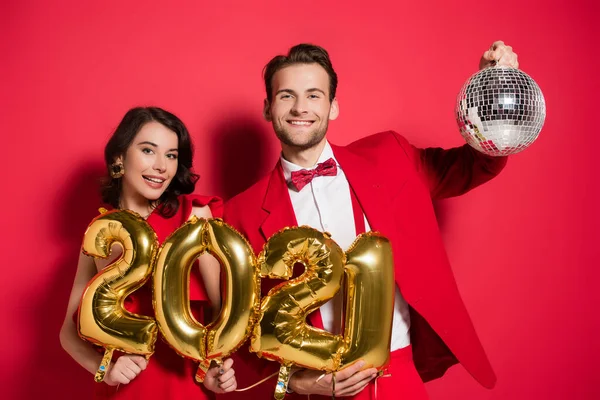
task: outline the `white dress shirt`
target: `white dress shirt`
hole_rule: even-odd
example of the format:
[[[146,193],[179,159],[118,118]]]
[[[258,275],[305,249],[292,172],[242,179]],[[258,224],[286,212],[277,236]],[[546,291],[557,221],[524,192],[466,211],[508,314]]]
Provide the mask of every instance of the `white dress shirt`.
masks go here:
[[[356,238],[356,231],[349,184],[342,167],[338,164],[338,171],[336,176],[317,176],[299,192],[289,184],[292,172],[304,168],[287,161],[281,155],[281,160],[285,179],[288,184],[288,190],[298,225],[306,225],[321,231],[326,231],[330,233],[332,238],[343,250],[347,250]],[[408,346],[410,342],[409,330],[410,326],[409,308],[396,285],[391,346],[392,351]],[[324,328],[328,331],[335,333],[340,333],[343,319],[342,311],[343,299],[341,290],[334,298],[320,308]],[[327,142],[317,164],[325,161],[331,158],[335,159],[331,146]],[[370,227],[364,213],[366,231],[370,231]]]

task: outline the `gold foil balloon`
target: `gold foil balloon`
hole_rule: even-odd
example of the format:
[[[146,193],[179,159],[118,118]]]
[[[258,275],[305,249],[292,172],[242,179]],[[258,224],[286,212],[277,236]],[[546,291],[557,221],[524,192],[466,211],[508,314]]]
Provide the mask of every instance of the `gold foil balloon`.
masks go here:
[[[346,345],[345,351],[342,355],[342,368],[359,360],[364,360],[367,366],[383,369],[389,362],[395,289],[394,268],[392,250],[389,240],[374,231],[359,236],[346,253],[347,259],[345,268],[346,278],[346,288],[344,338]]]
[[[260,356],[283,364],[276,390],[276,398],[281,398],[285,393],[287,386],[287,377],[292,364],[318,370],[333,371],[339,367],[344,345],[342,335],[335,335],[306,324],[306,316],[331,299],[341,287],[345,255],[338,245],[328,236],[310,227],[303,226],[284,229],[271,237],[260,254],[258,262],[262,277],[290,279],[295,263],[302,263],[306,268],[302,275],[274,288],[262,299],[259,320],[254,329],[251,341],[251,350]]]
[[[215,359],[219,361],[236,351],[249,337],[257,318],[260,301],[260,281],[259,270],[255,268],[256,260],[251,246],[239,233],[219,219],[213,219],[208,221],[206,236],[208,251],[216,257],[224,268],[221,301],[221,311],[217,319],[208,326],[208,332],[206,344],[206,354],[207,360]]]
[[[151,356],[157,335],[157,325],[168,343],[181,355],[200,362],[196,379],[202,381],[212,361],[219,362],[240,347],[251,333],[251,350],[259,356],[282,363],[275,395],[277,399],[284,398],[292,365],[329,372],[334,372],[361,359],[369,366],[382,368],[388,363],[395,289],[393,259],[389,241],[377,233],[367,233],[359,236],[346,254],[327,234],[308,227],[285,228],[269,239],[257,261],[248,242],[236,231],[219,219],[204,220],[193,217],[168,238],[157,253],[158,244],[154,231],[138,214],[128,211],[113,211],[104,213],[92,221],[84,237],[83,253],[95,257],[108,258],[113,243],[120,243],[123,248],[122,256],[99,274],[88,284],[79,308],[79,331],[82,338],[105,347],[105,355],[96,375],[96,381],[102,381],[115,349],[129,353]],[[218,259],[223,269],[222,300],[221,311],[214,322],[206,326],[196,321],[190,310],[189,289],[190,272],[196,258],[207,251]],[[306,317],[332,298],[342,287],[343,282],[345,290],[345,321],[343,337],[307,325]],[[155,262],[153,300],[156,320],[128,312],[122,307],[125,297],[143,285],[150,276]],[[260,301],[260,276],[288,280],[274,288]],[[305,270],[301,276],[291,279],[295,263],[304,264]]]
[[[262,299],[259,320],[254,328],[250,348],[260,356],[281,363],[275,394],[276,399],[284,399],[292,365],[330,372],[334,372],[360,360],[365,360],[366,366],[382,369],[389,363],[395,287],[393,258],[390,242],[378,233],[371,232],[360,235],[345,254],[327,234],[305,226],[285,229],[272,236],[257,259],[263,277],[291,279],[294,264],[301,263],[306,267],[302,275],[274,288]],[[345,292],[345,302],[344,335],[335,335],[305,324],[306,316],[332,298],[340,290],[343,275]]]
[[[164,242],[159,253],[154,280],[154,293],[153,300],[156,318],[161,332],[171,347],[181,355],[199,362],[200,366],[196,375],[196,380],[202,382],[212,359],[219,361],[237,349],[247,338],[256,316],[256,304],[258,300],[258,276],[254,269],[255,259],[250,246],[242,236],[220,220],[206,220],[193,217]],[[189,293],[189,281],[190,271],[196,258],[206,252],[210,252],[219,260],[225,272],[225,293],[222,297],[221,312],[214,322],[205,327],[194,318],[190,310]]]
[[[92,279],[84,292],[79,306],[78,319],[78,330],[81,337],[105,348],[105,353],[95,377],[96,382],[101,382],[109,365],[114,350],[149,357],[154,351],[154,346],[157,336],[157,326],[153,318],[131,313],[124,308],[123,302],[128,295],[141,287],[150,278],[158,244],[156,234],[147,222],[136,213],[126,210],[121,211],[117,210],[108,212],[104,210],[103,214],[95,218],[90,224],[84,236],[82,250],[84,254],[97,258],[108,258],[111,252],[112,243],[119,243],[123,250],[121,257],[109,265]]]
[[[165,240],[160,249],[154,276],[153,304],[159,328],[167,343],[181,355],[194,360],[199,361],[205,358],[205,347],[206,327],[196,321],[191,312],[190,308],[188,280],[195,259],[201,254],[206,251],[206,247],[202,240],[202,232],[206,225],[206,221],[193,218],[178,229]]]

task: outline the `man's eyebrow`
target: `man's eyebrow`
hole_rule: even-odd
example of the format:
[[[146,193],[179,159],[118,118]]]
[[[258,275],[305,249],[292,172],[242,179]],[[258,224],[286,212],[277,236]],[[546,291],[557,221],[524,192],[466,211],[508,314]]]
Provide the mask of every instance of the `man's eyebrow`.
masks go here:
[[[281,89],[276,92],[276,95],[282,93],[296,94],[295,93],[293,90],[289,89]]]
[[[291,89],[281,89],[276,92],[276,95],[282,93],[296,94],[296,92]],[[313,92],[319,92],[323,94],[323,95],[327,95],[326,94],[322,89],[316,88],[311,88],[306,90],[306,92],[310,93]]]

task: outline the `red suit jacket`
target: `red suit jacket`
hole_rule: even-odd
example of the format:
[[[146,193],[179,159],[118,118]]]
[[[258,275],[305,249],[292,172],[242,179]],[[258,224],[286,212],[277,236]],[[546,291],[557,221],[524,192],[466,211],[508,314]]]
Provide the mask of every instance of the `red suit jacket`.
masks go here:
[[[443,244],[431,200],[461,195],[496,176],[506,164],[506,158],[487,157],[467,145],[448,150],[438,148],[418,149],[409,144],[406,139],[394,132],[388,131],[363,138],[344,147],[332,145],[333,151],[360,203],[372,230],[382,232],[392,243],[395,266],[395,280],[411,311],[411,340],[415,365],[422,379],[426,381],[441,377],[450,366],[460,362],[469,373],[485,387],[493,388],[496,378],[460,296]],[[273,172],[225,204],[224,220],[246,236],[257,254],[269,237],[284,227],[297,225],[281,167],[278,163]]]

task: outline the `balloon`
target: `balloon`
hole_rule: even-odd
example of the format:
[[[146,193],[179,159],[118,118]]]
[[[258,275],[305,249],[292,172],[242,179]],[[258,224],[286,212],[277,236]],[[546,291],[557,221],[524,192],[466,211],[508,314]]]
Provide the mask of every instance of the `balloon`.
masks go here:
[[[359,360],[364,360],[367,366],[383,369],[389,363],[395,288],[393,256],[389,240],[374,231],[359,235],[346,253],[347,259],[345,268],[346,278],[346,289],[344,335],[346,347],[342,355],[342,368]]]
[[[123,255],[94,278],[85,290],[79,309],[78,329],[82,338],[105,347],[105,354],[95,379],[101,382],[108,367],[114,350],[149,356],[153,353],[158,329],[172,348],[181,355],[200,363],[195,379],[201,383],[212,361],[219,363],[251,337],[251,350],[261,357],[282,363],[275,395],[280,400],[285,394],[292,365],[329,372],[334,372],[361,359],[369,366],[381,369],[388,364],[395,290],[393,260],[389,240],[377,233],[371,232],[360,235],[345,254],[328,234],[306,226],[283,229],[270,238],[257,259],[244,237],[220,219],[199,219],[194,216],[167,238],[159,250],[156,235],[148,223],[133,211],[105,211],[93,220],[85,234],[82,251],[89,256],[108,258],[113,242],[119,242],[123,248]],[[190,310],[189,283],[190,272],[196,258],[207,251],[219,260],[223,271],[222,308],[215,321],[205,326],[195,320]],[[306,324],[306,317],[332,298],[343,286],[345,290],[344,325],[343,335],[336,335]],[[123,307],[125,297],[142,286],[152,273],[155,264],[153,299],[156,320],[126,311]],[[260,301],[260,276],[288,280],[274,288]],[[301,276],[291,279],[295,263],[304,264],[305,270]]]
[[[156,234],[147,222],[137,213],[127,210],[117,210],[111,211],[101,210],[102,214],[91,222],[84,236],[82,250],[84,254],[97,258],[106,258],[110,256],[112,243],[118,242],[123,248],[122,256],[96,275],[88,284],[83,294],[78,311],[78,331],[82,338],[105,348],[105,353],[101,364],[95,376],[96,382],[101,382],[110,363],[114,350],[148,357],[153,353],[157,335],[157,326],[153,318],[131,313],[123,307],[124,298],[141,287],[150,278],[158,244]]]
[[[259,321],[255,326],[251,339],[251,350],[259,356],[282,363],[276,395],[285,394],[289,372],[292,364],[318,370],[333,371],[339,367],[344,343],[341,335],[337,335],[309,326],[306,322],[307,315],[331,299],[341,287],[345,255],[338,245],[327,235],[309,227],[286,228],[272,236],[265,245],[258,258],[261,276],[282,279],[290,279],[294,264],[299,263],[305,265],[305,271],[301,276],[281,284],[274,288],[262,299]]]
[[[254,269],[255,257],[249,245],[242,236],[220,220],[211,220],[199,219],[194,216],[164,241],[159,253],[154,280],[153,302],[158,325],[166,341],[177,353],[200,363],[196,376],[197,381],[202,382],[212,359],[218,362],[242,345],[249,335],[251,327],[256,317],[256,311],[259,294],[258,276]],[[210,252],[219,260],[225,271],[225,293],[222,300],[221,312],[214,322],[205,327],[194,318],[190,309],[188,283],[191,269],[196,258],[206,252]]]
[[[182,356],[198,361],[204,359],[206,328],[193,317],[190,308],[188,280],[195,259],[207,249],[202,240],[202,231],[206,224],[204,220],[193,218],[178,229],[165,240],[160,249],[154,275],[153,303],[156,319],[161,333],[169,345]]]
[[[256,260],[253,250],[244,237],[220,219],[208,220],[206,235],[208,251],[216,257],[224,267],[225,288],[222,292],[221,307],[221,312],[215,321],[208,326],[208,332],[206,348],[206,358],[221,360],[237,350],[249,337],[258,315],[258,309],[260,302],[260,279],[259,270],[255,268]]]
[[[274,398],[282,399],[285,395],[292,365],[329,372],[334,372],[359,360],[364,360],[367,367],[374,367],[382,370],[389,362],[395,289],[393,257],[390,242],[379,233],[371,232],[360,235],[345,254],[329,235],[304,226],[283,229],[268,240],[258,258],[258,263],[263,277],[290,279],[294,264],[301,263],[306,267],[304,273],[298,277],[275,287],[262,299],[259,320],[254,329],[251,340],[251,350],[261,357],[282,363]],[[345,303],[344,335],[336,335],[305,324],[307,315],[331,299],[340,289],[344,275]]]

